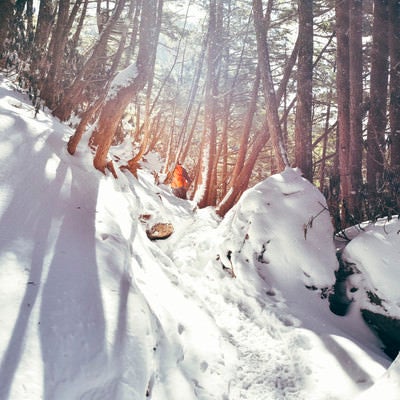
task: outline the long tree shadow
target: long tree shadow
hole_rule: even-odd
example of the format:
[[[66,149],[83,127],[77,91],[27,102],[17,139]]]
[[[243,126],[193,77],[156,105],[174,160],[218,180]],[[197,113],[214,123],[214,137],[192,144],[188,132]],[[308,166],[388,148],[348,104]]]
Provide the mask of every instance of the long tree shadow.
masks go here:
[[[40,336],[44,366],[44,399],[56,399],[63,398],[70,392],[70,398],[79,398],[81,395],[79,391],[100,385],[99,366],[105,366],[107,362],[107,354],[105,350],[105,322],[97,266],[95,247],[95,220],[97,196],[97,179],[88,182],[87,173],[76,168],[72,168],[72,179],[69,205],[64,214],[46,282],[43,288],[40,315]],[[78,174],[84,174],[79,179],[75,179]],[[82,188],[85,177],[87,184]]]
[[[25,173],[19,173],[13,186],[14,192],[8,206],[1,219],[0,240],[0,255],[9,252],[15,253],[16,258],[21,264],[25,264],[23,260],[30,259],[30,266],[27,262],[25,267],[29,272],[25,290],[7,348],[4,352],[0,365],[0,398],[5,399],[9,398],[10,391],[23,353],[25,349],[26,333],[29,322],[38,297],[46,257],[51,239],[51,230],[54,218],[57,218],[52,208],[46,209],[44,200],[51,201],[59,197],[67,174],[67,167],[62,162],[57,171],[55,179],[49,180],[45,172],[46,163],[52,153],[44,150],[37,152],[32,151],[34,144],[34,140],[31,141],[19,134],[21,140],[25,141],[20,157],[15,157],[17,165],[11,163],[8,167],[12,170],[21,168],[28,159],[32,169],[25,169]],[[15,265],[15,268],[21,268],[21,265]]]

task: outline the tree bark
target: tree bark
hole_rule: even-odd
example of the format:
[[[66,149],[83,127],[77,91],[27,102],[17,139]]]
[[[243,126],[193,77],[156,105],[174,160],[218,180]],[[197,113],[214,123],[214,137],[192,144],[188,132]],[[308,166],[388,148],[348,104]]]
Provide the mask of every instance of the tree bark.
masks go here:
[[[93,134],[93,144],[97,147],[94,159],[94,167],[104,173],[108,165],[107,156],[115,133],[122,116],[127,106],[135,97],[138,92],[143,89],[147,82],[151,68],[151,64],[157,45],[156,37],[153,27],[155,26],[157,18],[157,0],[148,0],[143,2],[141,15],[139,39],[139,49],[136,64],[133,64],[125,70],[120,72],[113,81],[111,85]]]
[[[45,101],[47,106],[51,109],[54,109],[56,105],[59,92],[59,77],[63,60],[65,45],[66,45],[68,36],[67,25],[70,4],[70,0],[66,0],[59,3],[58,9],[56,26],[51,41],[53,45],[51,48],[51,62],[49,71],[44,83],[42,91],[42,97]]]
[[[2,10],[0,14],[0,56],[1,54],[0,63],[0,67],[4,67],[6,59],[4,56],[6,47],[5,42],[7,38],[9,30],[9,24],[11,20],[13,14],[14,6],[14,2],[11,0],[4,0],[2,3]]]
[[[51,42],[49,46],[49,53],[52,55],[47,59],[51,61],[50,68],[44,83],[41,95],[50,109],[54,109],[57,105],[59,103],[62,86],[62,71],[65,49],[72,26],[81,4],[83,0],[77,0],[73,6],[70,14],[69,15],[70,4],[70,0],[60,1],[57,17],[57,21],[54,34],[51,38]]]
[[[248,149],[249,139],[253,122],[254,115],[256,111],[259,90],[260,82],[260,75],[259,68],[257,68],[255,81],[253,85],[251,97],[245,119],[239,146],[238,154],[236,160],[235,166],[231,176],[230,188],[234,187],[244,166],[247,153]]]
[[[41,0],[40,2],[38,18],[35,34],[34,45],[37,51],[44,51],[48,43],[48,40],[51,34],[51,29],[53,25],[54,20],[53,11],[54,13],[53,7],[52,0]]]
[[[338,118],[338,164],[340,184],[340,199],[342,207],[341,217],[342,225],[345,226],[347,218],[347,210],[349,198],[351,194],[349,157],[350,137],[349,133],[350,129],[350,125],[349,100],[350,96],[349,87],[349,40],[348,36],[349,26],[349,0],[336,0],[336,6],[335,11],[336,13],[337,59],[336,85],[337,89]]]
[[[312,89],[313,67],[313,0],[298,0],[299,20],[299,40],[297,79],[297,102],[295,122],[295,165],[300,168],[305,178],[312,182],[313,175],[312,156]]]
[[[267,122],[263,126],[262,130],[257,133],[256,138],[249,156],[235,181],[235,185],[232,186],[224,198],[219,204],[216,211],[222,217],[231,209],[243,192],[247,189],[254,166],[261,151],[269,140],[270,136],[268,129]]]
[[[362,214],[361,194],[362,192],[362,152],[363,148],[362,141],[362,114],[363,96],[362,73],[363,67],[362,63],[363,59],[362,52],[362,0],[350,0],[350,24],[349,33],[350,37],[349,44],[350,66],[349,65],[350,89],[350,101],[349,105],[350,121],[350,145],[349,149],[350,181],[350,190],[348,202],[348,208],[354,223],[361,222]]]
[[[89,76],[94,70],[99,60],[100,55],[105,54],[109,37],[110,37],[112,29],[119,18],[125,5],[125,0],[119,0],[112,15],[108,20],[102,31],[98,40],[94,47],[91,55],[88,59],[71,85],[66,91],[61,101],[53,111],[53,115],[57,117],[62,121],[66,121],[71,115],[75,107],[79,104],[82,99],[82,94],[84,90],[90,82]]]
[[[367,176],[368,194],[370,198],[371,208],[375,207],[375,199],[379,185],[381,184],[384,170],[385,136],[385,130],[387,122],[386,113],[387,108],[388,80],[389,51],[388,46],[388,31],[387,27],[389,23],[388,6],[388,0],[374,0],[374,7],[373,28],[372,39],[371,62],[370,95],[370,100],[367,130]]]
[[[390,49],[390,100],[389,107],[390,129],[390,144],[391,158],[390,160],[392,169],[400,175],[400,90],[400,0],[390,0],[390,31],[389,43]]]
[[[209,25],[207,59],[207,70],[205,100],[205,117],[203,135],[203,141],[201,161],[201,175],[202,187],[201,198],[198,198],[198,205],[200,208],[212,205],[216,205],[216,175],[215,171],[217,156],[217,115],[218,75],[221,58],[221,32],[222,26],[220,25],[222,21],[219,14],[221,11],[221,0],[210,0]]]
[[[267,40],[267,29],[264,18],[262,0],[253,0],[254,23],[256,32],[257,44],[258,62],[260,69],[263,86],[268,127],[271,137],[272,145],[274,149],[277,166],[279,170],[283,170],[289,164],[280,124],[276,98],[271,71],[269,56],[269,52]]]

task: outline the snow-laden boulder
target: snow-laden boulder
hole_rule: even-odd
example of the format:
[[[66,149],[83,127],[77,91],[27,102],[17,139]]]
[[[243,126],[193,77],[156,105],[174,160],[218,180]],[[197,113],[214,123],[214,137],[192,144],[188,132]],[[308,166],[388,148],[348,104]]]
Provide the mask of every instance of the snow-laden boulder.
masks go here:
[[[386,352],[394,359],[400,349],[400,293],[398,289],[400,278],[400,222],[398,218],[390,220],[383,219],[375,223],[364,224],[358,228],[357,235],[354,234],[355,226],[352,232],[347,231],[351,240],[343,250],[342,258],[347,270],[351,272],[346,283],[347,297],[360,309],[364,319],[376,332],[383,342],[386,348]]]
[[[270,177],[245,192],[238,203],[226,216],[220,227],[219,255],[222,263],[226,267],[248,264],[249,270],[242,272],[248,275],[254,266],[267,284],[278,284],[280,289],[285,291],[301,286],[325,291],[335,283],[335,271],[338,267],[333,240],[333,228],[325,199],[321,193],[295,169],[288,168],[281,173]]]

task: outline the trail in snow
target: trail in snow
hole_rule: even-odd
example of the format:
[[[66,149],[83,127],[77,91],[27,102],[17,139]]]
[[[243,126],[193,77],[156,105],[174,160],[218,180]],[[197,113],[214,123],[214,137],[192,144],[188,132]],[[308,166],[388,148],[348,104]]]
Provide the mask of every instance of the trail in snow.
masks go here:
[[[154,265],[143,269],[153,269],[151,278],[135,279],[139,287],[153,306],[157,303],[157,294],[162,293],[170,300],[176,296],[173,309],[166,310],[172,320],[160,323],[165,327],[175,323],[176,332],[169,332],[169,336],[191,335],[192,346],[188,348],[183,347],[176,357],[178,367],[186,362],[185,371],[190,370],[186,364],[195,362],[197,370],[204,370],[203,379],[196,378],[195,388],[196,398],[214,398],[213,393],[206,388],[221,385],[227,399],[271,400],[288,399],[338,399],[347,394],[348,385],[342,388],[331,388],[329,370],[337,367],[335,357],[310,357],[319,341],[315,334],[301,327],[302,322],[292,315],[279,291],[273,289],[254,272],[247,271],[247,276],[234,280],[217,259],[219,221],[211,209],[196,210],[192,203],[172,198],[168,192],[160,188],[150,197],[139,192],[141,185],[147,186],[146,175],[142,175],[134,188],[139,199],[147,199],[141,203],[141,210],[151,210],[155,221],[173,222],[176,232],[165,241],[152,242],[148,247],[143,247],[144,232],[140,241],[135,241],[133,246],[140,259],[149,259],[149,254],[141,256],[141,252],[150,252],[150,257],[154,257]],[[358,381],[351,383],[352,377],[344,370],[339,377],[353,386],[354,392],[372,384],[371,378],[360,370]],[[178,206],[178,215],[170,211]],[[132,274],[139,277],[138,269]],[[210,386],[213,376],[216,382]],[[316,303],[321,300],[314,296]]]

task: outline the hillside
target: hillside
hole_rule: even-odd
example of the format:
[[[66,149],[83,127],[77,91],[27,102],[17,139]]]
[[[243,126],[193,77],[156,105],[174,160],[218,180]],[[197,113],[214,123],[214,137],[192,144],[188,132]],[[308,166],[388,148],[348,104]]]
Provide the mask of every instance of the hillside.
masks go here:
[[[34,110],[23,95],[15,91],[5,77],[0,77],[0,324],[0,400],[57,400],[94,399],[213,400],[300,400],[371,399],[385,389],[385,400],[399,399],[400,366],[398,359],[392,366],[379,341],[363,321],[359,312],[362,300],[355,301],[347,315],[340,317],[329,311],[328,294],[335,282],[336,261],[332,227],[323,196],[294,170],[289,169],[264,181],[247,191],[234,209],[221,221],[212,208],[198,209],[193,202],[175,198],[166,185],[155,185],[152,171],[159,163],[155,154],[148,157],[137,179],[119,171],[117,180],[93,169],[91,155],[85,143],[81,143],[75,156],[69,156],[65,147],[72,130],[42,111],[34,119]],[[164,241],[149,241],[145,231],[158,222],[171,223],[175,232]],[[396,279],[397,258],[389,255],[384,284]],[[354,246],[352,256],[363,260],[366,248]],[[393,221],[384,229],[399,230],[398,221]],[[126,148],[115,150],[123,162]],[[371,240],[368,249],[373,253],[375,243]],[[376,247],[377,257],[383,249]],[[398,296],[391,290],[387,296]]]

